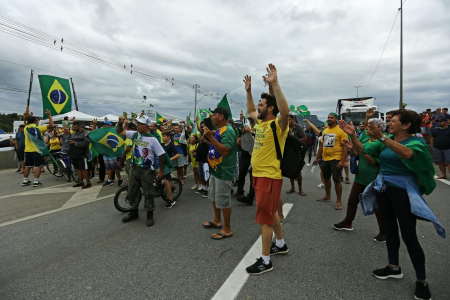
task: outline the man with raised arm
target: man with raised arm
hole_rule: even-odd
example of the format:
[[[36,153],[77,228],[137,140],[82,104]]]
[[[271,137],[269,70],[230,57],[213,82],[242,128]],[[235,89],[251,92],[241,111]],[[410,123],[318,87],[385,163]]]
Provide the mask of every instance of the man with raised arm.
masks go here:
[[[281,254],[287,253],[289,250],[284,240],[279,216],[276,213],[277,207],[281,198],[281,191],[283,178],[281,173],[280,162],[277,158],[273,133],[270,123],[275,122],[276,130],[276,134],[283,154],[286,138],[288,134],[289,110],[289,106],[278,82],[277,70],[273,64],[269,64],[267,71],[268,77],[263,76],[265,82],[269,84],[273,90],[273,95],[262,93],[256,110],[251,91],[251,77],[246,75],[244,79],[245,87],[247,94],[247,110],[251,117],[258,120],[258,127],[256,131],[255,142],[251,160],[253,180],[253,184],[255,191],[257,208],[255,221],[260,225],[262,237],[262,255],[255,263],[246,269],[250,275],[256,275],[271,271],[273,268],[270,255]],[[275,233],[276,242],[272,244],[272,234]]]
[[[147,226],[154,226],[153,212],[155,208],[155,204],[154,197],[155,193],[153,184],[154,180],[154,175],[153,160],[155,156],[159,157],[160,168],[158,175],[158,179],[162,179],[164,175],[165,156],[165,152],[157,139],[149,134],[150,126],[153,123],[149,117],[143,115],[137,120],[137,131],[123,129],[129,121],[120,115],[117,127],[117,133],[132,140],[133,145],[132,150],[130,177],[128,189],[128,193],[130,201],[130,206],[135,208],[130,211],[129,215],[125,216],[121,221],[125,223],[139,218],[138,211],[139,203],[141,199],[137,197],[142,186],[145,199],[145,208],[147,212]],[[143,160],[144,153],[153,162],[147,163]]]

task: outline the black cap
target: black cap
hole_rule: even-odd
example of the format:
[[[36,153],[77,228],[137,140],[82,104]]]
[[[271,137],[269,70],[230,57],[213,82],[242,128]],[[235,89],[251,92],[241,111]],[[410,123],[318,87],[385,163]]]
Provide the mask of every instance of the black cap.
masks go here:
[[[213,110],[212,113],[223,114],[226,120],[227,118],[228,120],[229,114],[229,113],[227,109],[224,107],[220,106]]]
[[[26,125],[23,124],[19,125],[19,128],[24,128],[25,126]]]

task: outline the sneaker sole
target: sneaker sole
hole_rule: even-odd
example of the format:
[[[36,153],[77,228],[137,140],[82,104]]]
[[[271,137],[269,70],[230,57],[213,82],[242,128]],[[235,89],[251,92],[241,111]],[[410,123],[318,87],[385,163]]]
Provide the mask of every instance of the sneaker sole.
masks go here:
[[[379,279],[384,280],[389,278],[398,279],[402,279],[403,277],[403,273],[396,275],[380,276],[378,276],[372,273],[372,275]]]
[[[273,267],[269,268],[271,269],[267,269],[258,273],[250,273],[246,272],[250,275],[259,275],[269,272],[273,270]]]
[[[334,226],[333,227],[334,229],[340,231],[353,231],[353,228],[338,228]]]
[[[380,243],[386,243],[386,241],[377,241],[376,239],[372,239],[375,241],[373,242]]]
[[[288,248],[286,251],[279,251],[275,253],[270,253],[270,256],[281,254],[286,254],[290,251],[289,250]]]
[[[432,298],[427,299],[423,298],[418,298],[418,297],[414,295],[414,299],[419,300],[432,300]]]

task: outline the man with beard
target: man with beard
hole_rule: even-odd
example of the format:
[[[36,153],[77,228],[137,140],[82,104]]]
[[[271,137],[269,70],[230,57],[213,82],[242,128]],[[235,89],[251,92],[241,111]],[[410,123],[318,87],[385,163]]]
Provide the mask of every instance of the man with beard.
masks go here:
[[[347,134],[337,126],[338,116],[336,113],[330,112],[327,121],[328,127],[323,131],[322,138],[322,145],[313,164],[317,166],[319,158],[323,156],[322,170],[324,178],[326,195],[322,198],[317,199],[317,201],[326,202],[331,200],[331,177],[335,185],[335,190],[337,198],[335,208],[337,210],[341,210],[343,207],[341,202],[342,190],[342,182],[341,184],[342,172],[345,161],[348,156],[348,147],[344,144],[344,140],[348,140]]]
[[[280,218],[276,213],[278,205],[281,200],[281,191],[283,180],[280,167],[280,162],[277,157],[273,130],[270,124],[274,123],[276,134],[282,154],[283,153],[287,135],[288,135],[289,111],[289,106],[279,84],[277,74],[277,70],[273,64],[269,64],[267,71],[268,77],[263,76],[265,82],[272,86],[274,95],[263,93],[258,104],[258,111],[257,113],[251,92],[251,77],[247,75],[244,78],[245,87],[247,94],[247,110],[250,116],[258,121],[254,146],[251,160],[253,180],[253,185],[255,192],[257,208],[255,220],[260,226],[262,237],[262,256],[252,265],[245,269],[251,275],[256,275],[271,271],[274,269],[269,255],[281,254],[288,253],[289,249],[284,241]],[[276,242],[272,243],[272,234],[275,233]]]
[[[86,137],[87,133],[84,129],[84,124],[79,121],[75,121],[72,126],[74,131],[67,142],[69,146],[68,153],[74,168],[77,170],[79,182],[73,186],[74,188],[78,187],[82,187],[82,189],[86,189],[91,187],[89,176],[88,162],[87,156],[88,158],[90,140]],[[83,179],[85,180],[83,183]]]

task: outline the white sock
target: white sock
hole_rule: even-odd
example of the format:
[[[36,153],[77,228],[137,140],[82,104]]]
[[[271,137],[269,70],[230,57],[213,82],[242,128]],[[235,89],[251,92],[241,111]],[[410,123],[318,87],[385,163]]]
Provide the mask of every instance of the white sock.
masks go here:
[[[285,244],[284,238],[282,239],[276,239],[276,241],[275,245],[280,248],[282,248]]]
[[[25,178],[23,179],[24,181],[28,181],[28,178],[23,177]]]
[[[261,257],[264,261],[264,264],[268,265],[270,262],[270,256],[267,256],[261,255]]]
[[[39,179],[35,178],[34,177],[34,182],[39,182]]]

